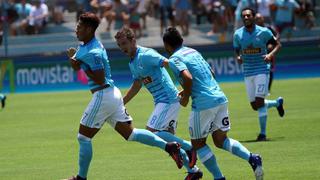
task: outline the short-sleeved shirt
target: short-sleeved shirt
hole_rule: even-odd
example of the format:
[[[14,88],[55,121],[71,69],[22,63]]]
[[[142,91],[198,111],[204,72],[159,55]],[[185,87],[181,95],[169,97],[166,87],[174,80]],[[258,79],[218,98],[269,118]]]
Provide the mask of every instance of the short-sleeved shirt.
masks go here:
[[[163,66],[163,62],[166,58],[161,55],[156,51],[150,48],[138,46],[135,57],[129,62],[129,66],[134,80],[139,80],[143,82],[150,82],[148,83],[144,83],[144,85],[152,95],[154,100],[154,104],[161,103],[171,103],[178,102],[178,91],[175,86],[172,80],[167,71]]]
[[[85,44],[80,45],[75,55],[75,59],[82,62],[81,67],[84,71],[89,70],[93,71],[98,70],[104,70],[105,74],[105,84],[110,84],[108,85],[113,86],[113,81],[111,78],[111,69],[109,63],[108,57],[105,49],[101,43],[95,38],[92,39],[92,40]],[[88,86],[92,89],[99,87],[100,85],[96,84],[93,80],[89,78],[88,82]]]
[[[192,102],[192,111],[200,111],[215,107],[225,103],[227,103],[227,98],[212,75],[210,66],[205,60],[199,52],[191,48],[182,46],[182,47],[177,49],[172,55],[169,59],[169,66],[173,71],[176,78],[182,83],[182,78],[181,80],[180,74],[183,70],[187,70],[191,73],[192,77],[192,90],[191,94]]]
[[[276,5],[278,8],[275,19],[276,23],[283,22],[289,23],[293,21],[294,9],[300,7],[298,3],[294,0],[276,0]]]
[[[240,50],[242,61],[243,59],[243,72],[246,77],[255,75],[260,74],[269,74],[269,66],[267,62],[265,62],[264,57],[267,53],[267,44],[270,39],[275,38],[272,33],[268,28],[255,25],[254,29],[251,33],[247,31],[245,27],[242,27],[236,30],[234,34],[233,43],[234,48]]]

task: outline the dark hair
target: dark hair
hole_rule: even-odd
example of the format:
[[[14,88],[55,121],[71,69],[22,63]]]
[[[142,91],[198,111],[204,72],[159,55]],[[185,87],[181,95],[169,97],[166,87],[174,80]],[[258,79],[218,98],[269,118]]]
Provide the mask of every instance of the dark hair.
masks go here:
[[[183,42],[183,39],[178,30],[174,27],[168,27],[168,29],[167,27],[163,36],[163,42],[168,44],[169,45],[173,48],[177,48],[181,46]]]
[[[256,14],[255,10],[249,7],[246,7],[242,9],[241,13],[241,17],[242,17],[242,13],[247,10],[250,10],[254,18]]]
[[[123,27],[118,31],[114,37],[116,39],[120,39],[118,38],[124,37],[128,39],[129,40],[133,40],[135,38],[135,34],[134,34],[133,30],[125,26]]]
[[[91,27],[95,30],[96,30],[100,23],[100,21],[99,17],[94,14],[94,13],[87,12],[82,14],[81,14],[79,18],[80,22],[86,25]]]

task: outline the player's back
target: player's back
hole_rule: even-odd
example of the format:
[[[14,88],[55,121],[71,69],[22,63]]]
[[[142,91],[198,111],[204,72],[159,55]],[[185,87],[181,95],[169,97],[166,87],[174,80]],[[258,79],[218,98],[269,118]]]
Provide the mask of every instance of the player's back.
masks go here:
[[[191,48],[187,47],[183,47],[175,52],[170,58],[177,58],[183,62],[187,67],[192,76],[192,92],[191,96],[193,100],[192,104],[192,108],[196,110],[202,110],[214,107],[227,102],[227,99],[214,78],[211,72],[211,68],[209,64],[205,60],[199,52]]]

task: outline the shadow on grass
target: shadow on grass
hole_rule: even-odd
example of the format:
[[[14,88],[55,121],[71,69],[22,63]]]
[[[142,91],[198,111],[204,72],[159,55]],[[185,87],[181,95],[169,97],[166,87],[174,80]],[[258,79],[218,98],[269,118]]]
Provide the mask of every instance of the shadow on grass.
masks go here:
[[[238,142],[245,143],[252,143],[263,142],[276,141],[280,141],[286,138],[284,137],[271,137],[273,138],[268,138],[264,141],[257,141],[256,139],[250,140],[246,140],[240,141]]]

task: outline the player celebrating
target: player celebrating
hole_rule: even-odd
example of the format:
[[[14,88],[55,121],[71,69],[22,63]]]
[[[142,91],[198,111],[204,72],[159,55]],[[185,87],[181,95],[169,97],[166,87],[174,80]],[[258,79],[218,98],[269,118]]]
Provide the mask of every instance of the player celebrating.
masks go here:
[[[134,33],[131,29],[124,27],[117,32],[115,38],[120,49],[130,57],[129,66],[134,80],[130,88],[123,99],[125,104],[129,102],[140,90],[143,84],[153,96],[155,108],[148,121],[147,125],[147,129],[153,132],[166,141],[170,142],[175,141],[181,144],[182,149],[180,151],[184,160],[184,166],[187,170],[188,174],[186,179],[198,179],[202,177],[202,172],[195,166],[196,160],[196,153],[192,148],[191,143],[175,136],[175,132],[177,124],[177,119],[180,107],[179,101],[178,92],[167,71],[163,66],[163,62],[167,59],[155,51],[155,50],[137,45]]]
[[[215,80],[213,71],[199,52],[191,48],[183,46],[183,39],[176,28],[168,27],[163,36],[163,40],[165,49],[169,54],[170,56],[168,64],[173,71],[176,78],[179,79],[183,89],[179,94],[181,98],[179,103],[185,107],[188,103],[190,95],[192,99],[192,111],[189,118],[189,128],[192,145],[197,151],[198,156],[204,165],[215,178],[221,180],[225,179],[218,166],[214,155],[206,143],[207,136],[211,134],[214,144],[219,148],[221,148],[249,162],[253,169],[257,180],[263,179],[262,159],[259,155],[250,153],[241,143],[233,139],[227,137],[227,132],[230,128],[227,103],[228,102],[226,97]]]
[[[94,13],[85,13],[81,15],[77,24],[76,33],[78,40],[84,43],[79,46],[78,50],[71,48],[68,49],[67,53],[70,59],[70,63],[74,70],[78,70],[83,69],[89,78],[88,84],[93,95],[92,99],[85,111],[80,122],[80,126],[78,136],[79,146],[79,169],[77,177],[72,177],[68,180],[86,180],[89,167],[92,157],[92,145],[91,140],[100,129],[106,121],[124,138],[129,141],[136,141],[151,146],[155,146],[167,151],[173,158],[179,167],[182,162],[180,151],[180,146],[177,142],[168,143],[148,130],[133,128],[132,119],[124,107],[120,90],[114,86],[110,71],[109,61],[105,50],[101,43],[95,38],[95,32],[100,22],[99,18]]]
[[[260,126],[260,133],[257,138],[257,141],[266,141],[267,108],[276,107],[280,116],[283,117],[285,112],[284,113],[283,103],[284,101],[282,97],[280,97],[276,100],[265,100],[265,98],[268,93],[268,89],[269,63],[274,56],[275,53],[279,50],[281,45],[279,41],[275,38],[270,30],[264,27],[261,27],[255,24],[255,11],[249,8],[244,8],[242,11],[242,18],[244,26],[236,30],[234,34],[233,45],[235,49],[236,57],[238,63],[243,64],[243,69],[245,78],[245,82],[249,99],[253,110],[258,111]],[[274,48],[271,52],[267,53],[267,44],[272,43],[274,46]]]

